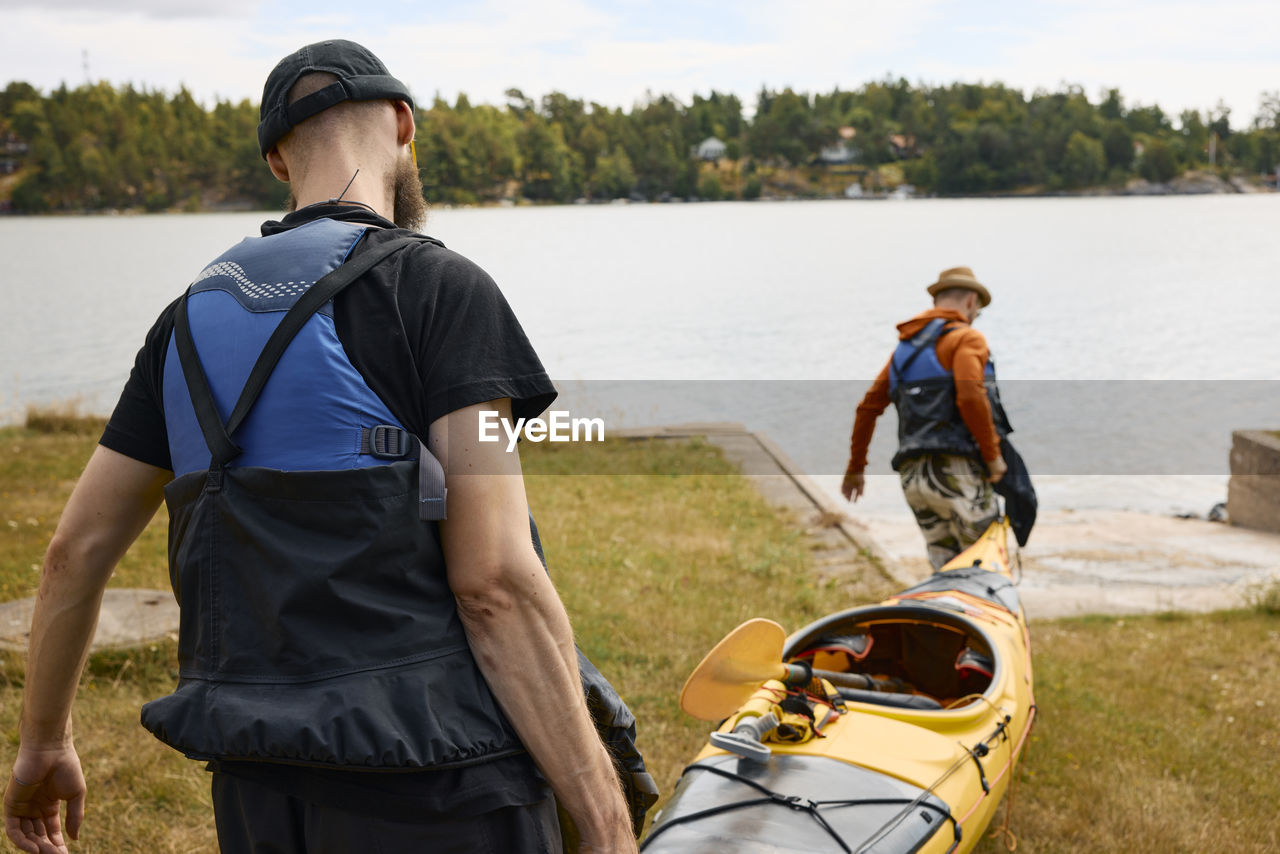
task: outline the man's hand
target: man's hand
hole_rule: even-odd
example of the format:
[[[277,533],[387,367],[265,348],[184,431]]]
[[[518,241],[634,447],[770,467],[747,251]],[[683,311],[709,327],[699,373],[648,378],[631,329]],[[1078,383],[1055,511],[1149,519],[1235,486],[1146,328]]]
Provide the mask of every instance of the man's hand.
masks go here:
[[[21,748],[3,798],[5,829],[10,840],[22,851],[32,854],[68,854],[60,811],[62,801],[67,803],[65,829],[71,839],[77,839],[84,814],[86,787],[80,763],[73,746],[47,750]]]
[[[998,457],[996,459],[985,461],[989,474],[987,481],[991,483],[996,483],[1000,481],[1007,472],[1007,466],[1002,458]]]
[[[846,500],[855,501],[863,494],[865,485],[865,475],[861,473],[846,472],[843,479],[841,487],[841,491]]]
[[[18,753],[3,801],[6,833],[18,848],[30,854],[67,854],[59,806],[67,802],[65,829],[70,838],[77,839],[84,812],[85,780],[71,738],[71,706],[97,622],[103,590],[118,560],[150,520],[163,497],[163,488],[173,474],[99,446],[94,452],[63,511],[45,557],[31,628]]]

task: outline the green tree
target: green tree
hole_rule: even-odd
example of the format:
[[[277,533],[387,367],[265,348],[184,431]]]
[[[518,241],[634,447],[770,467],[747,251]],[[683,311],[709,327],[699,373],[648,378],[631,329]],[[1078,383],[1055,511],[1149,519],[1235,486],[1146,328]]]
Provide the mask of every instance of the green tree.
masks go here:
[[[1143,177],[1152,182],[1161,183],[1169,181],[1180,172],[1173,148],[1161,139],[1152,139],[1146,145],[1142,157],[1140,171]]]
[[[1137,107],[1125,114],[1125,120],[1130,130],[1135,134],[1143,134],[1154,135],[1168,132],[1172,130],[1172,126],[1168,118],[1158,106],[1153,105],[1146,107]]]
[[[693,192],[693,184],[687,180],[689,168],[696,169],[690,142],[683,136],[683,118],[678,103],[667,95],[655,98],[651,96],[645,104],[632,111],[628,121],[631,131],[624,145],[635,170],[637,191],[649,199],[661,198],[665,193],[686,196]]]
[[[1124,114],[1123,106],[1123,102],[1118,89],[1112,88],[1106,91],[1105,96],[1098,109],[1099,115],[1104,119],[1110,122],[1122,119]]]
[[[29,143],[51,132],[46,113],[44,101],[37,99],[15,99],[7,105],[5,115],[13,133],[21,140]]]
[[[760,161],[780,161],[793,166],[808,162],[825,145],[837,138],[834,128],[825,125],[817,119],[807,95],[797,94],[789,88],[777,94],[762,90],[759,96],[756,115],[748,136],[748,151]]]
[[[1207,162],[1207,154],[1210,132],[1199,111],[1187,110],[1180,113],[1180,121],[1181,127],[1178,139],[1181,144],[1181,158],[1184,162],[1193,165],[1199,162]]]
[[[903,167],[905,181],[914,186],[921,192],[932,192],[938,189],[939,177],[937,163],[932,153],[928,152],[922,156],[906,162]]]
[[[1254,124],[1255,129],[1267,129],[1280,130],[1280,90],[1263,92],[1260,97],[1258,109]]]
[[[598,158],[608,149],[609,141],[607,134],[593,122],[585,125],[577,135],[574,147],[582,157],[585,173],[590,175],[595,172]]]
[[[527,198],[535,200],[567,202],[572,200],[580,191],[580,185],[575,179],[575,154],[565,142],[561,126],[535,115],[528,118],[518,137],[523,157],[521,173],[523,194]]]
[[[923,190],[945,194],[1004,192],[1035,185],[1052,189],[1123,181],[1133,169],[1137,142],[1145,149],[1136,167],[1150,180],[1167,181],[1184,166],[1205,162],[1208,141],[1214,139],[1220,169],[1272,174],[1280,159],[1280,92],[1263,93],[1256,121],[1247,128],[1231,128],[1229,110],[1222,102],[1206,114],[1183,112],[1177,131],[1157,105],[1127,108],[1119,89],[1106,89],[1094,106],[1077,86],[1025,95],[998,83],[913,87],[905,79],[886,79],[817,95],[761,88],[751,122],[735,96],[712,92],[686,105],[667,95],[649,95],[627,112],[553,92],[535,100],[518,89],[508,90],[504,105],[472,104],[465,95],[418,110],[418,166],[430,198],[451,203],[504,198],[517,184],[528,198],[563,202],[582,196],[717,196],[715,183],[693,158],[694,146],[709,135],[726,141],[728,160],[742,164],[745,199],[764,193],[759,164],[810,165],[815,182],[825,179],[825,167],[812,161],[822,147],[839,139],[837,130],[852,126],[862,161],[871,166],[898,159],[905,179]],[[262,162],[256,143],[257,106],[246,100],[202,105],[183,87],[174,94],[102,83],[40,91],[26,83],[11,82],[0,91],[0,136],[16,145],[19,173],[12,181],[11,201],[19,211],[138,207],[158,210],[226,204],[276,207],[286,192]]]
[[[1099,140],[1090,137],[1079,131],[1074,131],[1068,141],[1061,166],[1060,171],[1068,187],[1077,188],[1087,187],[1097,183],[1106,174],[1107,160],[1103,145]]]
[[[698,185],[698,195],[702,198],[711,201],[717,201],[724,198],[724,190],[718,174],[713,171],[708,171],[699,178]]]
[[[588,193],[593,198],[620,198],[627,197],[635,187],[636,177],[633,167],[625,151],[619,150],[614,153],[599,156],[588,183]]]
[[[1116,118],[1108,121],[1103,132],[1102,142],[1108,166],[1125,170],[1129,169],[1134,159],[1133,137],[1128,128],[1122,120]]]
[[[714,91],[707,97],[695,94],[691,104],[685,113],[685,137],[691,144],[695,144],[708,137],[714,136],[728,143],[742,136],[744,125],[741,100],[735,95],[725,95]]]

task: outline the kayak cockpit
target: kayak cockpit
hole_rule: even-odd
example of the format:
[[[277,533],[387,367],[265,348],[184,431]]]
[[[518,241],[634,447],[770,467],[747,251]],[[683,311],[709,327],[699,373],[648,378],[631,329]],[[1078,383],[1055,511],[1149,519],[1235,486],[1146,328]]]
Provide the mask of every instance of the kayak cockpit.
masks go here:
[[[921,711],[941,711],[962,707],[987,693],[1001,678],[1001,659],[987,631],[975,620],[946,608],[945,604],[901,603],[895,605],[858,608],[830,615],[798,631],[788,639],[783,654],[786,661],[803,661],[838,687],[843,697],[850,701]]]

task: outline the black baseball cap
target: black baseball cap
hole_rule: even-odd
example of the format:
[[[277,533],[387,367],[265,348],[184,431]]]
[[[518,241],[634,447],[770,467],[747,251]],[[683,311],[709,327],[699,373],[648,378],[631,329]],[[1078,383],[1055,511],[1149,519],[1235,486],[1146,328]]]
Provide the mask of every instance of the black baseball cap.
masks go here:
[[[281,60],[270,73],[265,83],[260,109],[260,123],[257,130],[262,157],[297,125],[305,119],[346,100],[363,101],[384,99],[403,100],[413,107],[413,101],[405,85],[390,74],[379,58],[366,48],[352,41],[336,39],[308,45]],[[301,76],[312,72],[328,72],[339,78],[336,82],[291,104],[287,103],[288,93]]]

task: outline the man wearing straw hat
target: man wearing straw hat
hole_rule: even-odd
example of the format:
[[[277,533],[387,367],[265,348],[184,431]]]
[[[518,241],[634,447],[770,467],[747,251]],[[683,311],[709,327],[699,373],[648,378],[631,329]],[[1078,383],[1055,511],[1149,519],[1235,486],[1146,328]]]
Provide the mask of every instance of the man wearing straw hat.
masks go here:
[[[990,293],[967,266],[945,269],[927,290],[934,300],[934,307],[899,325],[899,344],[857,408],[849,459],[841,490],[847,500],[856,501],[864,492],[867,452],[877,419],[892,401],[899,417],[899,446],[891,465],[899,473],[906,499],[924,535],[930,562],[936,570],[977,539],[1000,513],[992,485],[1005,475],[1006,467],[1001,451],[1001,438],[1011,430],[1000,400],[987,341],[971,324],[991,301]]]

